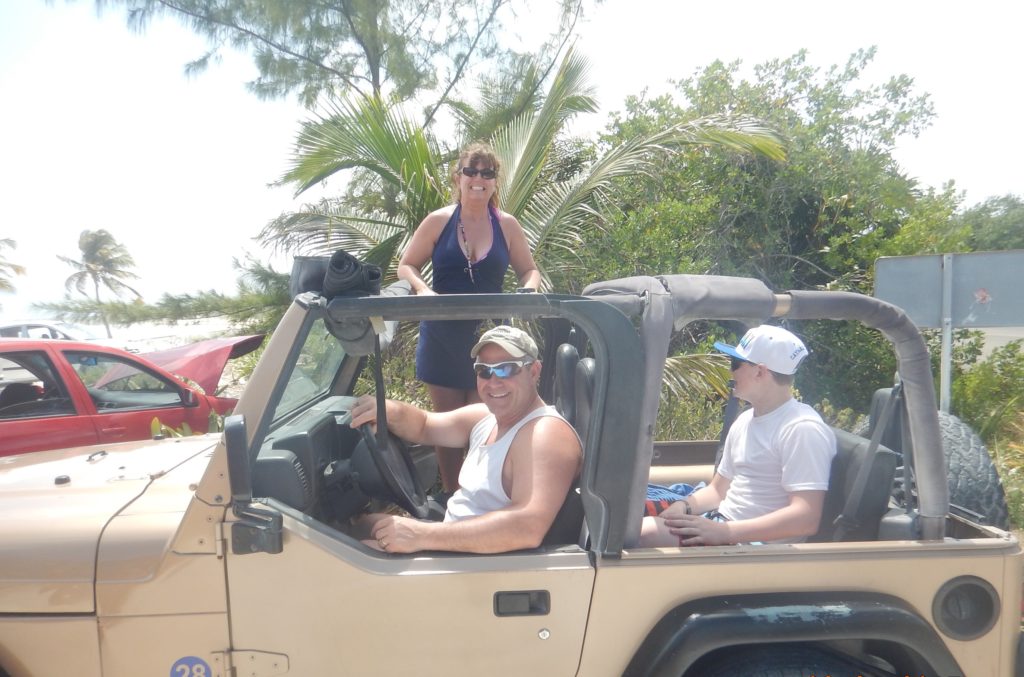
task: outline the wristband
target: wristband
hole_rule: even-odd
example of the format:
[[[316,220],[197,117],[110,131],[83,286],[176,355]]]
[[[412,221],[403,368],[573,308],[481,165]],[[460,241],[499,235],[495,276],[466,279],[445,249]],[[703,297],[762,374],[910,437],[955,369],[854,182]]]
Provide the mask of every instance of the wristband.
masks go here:
[[[685,510],[685,514],[687,515],[691,515],[693,514],[691,506],[687,500],[686,499],[682,499],[683,504],[684,502]]]

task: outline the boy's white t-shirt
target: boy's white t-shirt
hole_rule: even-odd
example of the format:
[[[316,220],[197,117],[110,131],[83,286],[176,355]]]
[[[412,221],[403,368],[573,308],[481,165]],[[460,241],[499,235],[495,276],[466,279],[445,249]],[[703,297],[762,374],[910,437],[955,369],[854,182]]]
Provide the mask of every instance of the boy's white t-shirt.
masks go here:
[[[755,417],[751,408],[742,412],[729,430],[718,472],[731,482],[725,498],[717,510],[730,520],[749,519],[772,512],[788,505],[790,492],[828,489],[831,463],[836,453],[836,436],[813,408],[794,399],[764,415]]]

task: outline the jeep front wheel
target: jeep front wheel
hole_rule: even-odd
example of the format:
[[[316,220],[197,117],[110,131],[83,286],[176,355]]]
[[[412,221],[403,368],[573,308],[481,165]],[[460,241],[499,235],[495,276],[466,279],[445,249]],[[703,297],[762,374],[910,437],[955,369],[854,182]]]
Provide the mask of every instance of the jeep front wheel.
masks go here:
[[[736,677],[740,675],[747,677],[815,677],[857,674],[867,677],[873,673],[864,672],[864,668],[854,666],[839,656],[828,652],[805,646],[780,645],[776,646],[762,646],[734,647],[716,652],[716,658],[696,672],[703,677]]]

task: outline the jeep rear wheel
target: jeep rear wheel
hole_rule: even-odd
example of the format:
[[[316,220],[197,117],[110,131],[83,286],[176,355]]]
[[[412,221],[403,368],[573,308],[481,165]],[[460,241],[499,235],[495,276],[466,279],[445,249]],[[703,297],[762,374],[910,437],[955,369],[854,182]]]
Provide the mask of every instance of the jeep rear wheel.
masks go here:
[[[699,674],[703,677],[736,677],[740,675],[747,677],[822,677],[826,675],[834,676],[859,674],[868,677],[873,674],[831,653],[804,646],[785,645],[783,646],[747,647],[735,647],[724,651],[722,656],[700,669]]]

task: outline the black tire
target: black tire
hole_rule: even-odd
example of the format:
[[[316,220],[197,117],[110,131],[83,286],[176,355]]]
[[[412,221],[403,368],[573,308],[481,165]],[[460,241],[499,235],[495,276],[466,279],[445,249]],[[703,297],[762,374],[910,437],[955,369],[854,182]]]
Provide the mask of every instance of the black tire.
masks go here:
[[[950,503],[982,516],[984,523],[1004,530],[1009,528],[1008,511],[1004,490],[993,462],[985,445],[968,425],[955,416],[939,411],[939,419],[943,445],[948,467]]]
[[[970,426],[952,414],[938,411],[940,433],[948,471],[948,484],[951,504],[966,509],[970,519],[973,513],[980,515],[984,524],[995,526],[1005,530],[1009,528],[1008,511],[1005,494],[995,466],[985,445]],[[852,432],[863,437],[870,437],[867,418],[857,424]],[[903,474],[897,471],[897,480]]]
[[[703,677],[820,677],[826,675],[833,677],[852,677],[859,676],[868,677],[871,673],[865,673],[863,668],[856,667],[833,654],[803,646],[784,645],[786,646],[750,647],[735,647],[701,669],[699,675]]]

